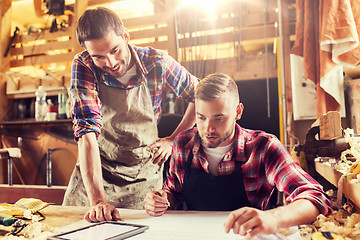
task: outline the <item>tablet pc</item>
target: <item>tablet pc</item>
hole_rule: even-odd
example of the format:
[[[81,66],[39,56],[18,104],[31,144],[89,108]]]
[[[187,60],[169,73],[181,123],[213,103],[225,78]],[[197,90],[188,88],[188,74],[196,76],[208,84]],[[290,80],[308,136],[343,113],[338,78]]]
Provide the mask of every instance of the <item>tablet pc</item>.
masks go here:
[[[52,240],[117,240],[124,239],[143,232],[149,228],[148,226],[144,225],[140,225],[121,222],[108,221],[106,222],[95,223],[88,226],[59,234],[52,236],[47,239]]]

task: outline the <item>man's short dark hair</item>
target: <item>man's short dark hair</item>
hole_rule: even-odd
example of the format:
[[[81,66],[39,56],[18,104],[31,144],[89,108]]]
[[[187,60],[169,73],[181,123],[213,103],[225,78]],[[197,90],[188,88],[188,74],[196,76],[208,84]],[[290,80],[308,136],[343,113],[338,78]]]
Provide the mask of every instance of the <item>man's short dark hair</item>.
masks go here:
[[[195,99],[200,99],[206,101],[212,101],[220,98],[225,94],[230,96],[234,99],[236,103],[239,103],[239,94],[237,85],[235,81],[229,76],[223,73],[215,73],[207,76],[199,82],[196,88],[195,93]]]
[[[104,38],[112,29],[119,36],[123,36],[124,32],[124,27],[122,22],[118,15],[110,9],[103,7],[97,7],[92,9],[87,9],[79,19],[76,32],[78,43],[83,47],[85,47],[84,44],[85,41],[95,39],[99,39]]]

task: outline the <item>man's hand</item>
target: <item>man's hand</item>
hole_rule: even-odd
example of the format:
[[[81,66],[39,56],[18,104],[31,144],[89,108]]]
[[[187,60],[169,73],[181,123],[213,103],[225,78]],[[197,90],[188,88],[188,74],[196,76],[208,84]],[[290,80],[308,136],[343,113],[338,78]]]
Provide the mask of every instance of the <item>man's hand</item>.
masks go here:
[[[152,191],[148,192],[145,199],[144,200],[144,206],[147,213],[152,216],[160,216],[164,214],[170,205],[167,199],[167,195],[165,191],[161,190],[157,191]]]
[[[119,211],[112,205],[107,203],[102,203],[102,202],[90,208],[90,210],[85,214],[84,218],[89,222],[93,222],[112,221],[117,221],[121,220]]]
[[[225,223],[224,222],[224,227],[227,234],[232,228],[234,233],[246,237],[246,239],[251,239],[256,236],[262,234],[271,234],[276,232],[279,228],[277,219],[274,215],[272,211],[263,211],[253,208],[248,207],[244,207],[236,210],[230,213]]]
[[[154,164],[156,164],[161,165],[167,161],[171,154],[173,141],[170,137],[164,137],[166,138],[161,138],[159,139],[154,143],[148,146],[147,149],[149,151],[155,151],[152,160]]]

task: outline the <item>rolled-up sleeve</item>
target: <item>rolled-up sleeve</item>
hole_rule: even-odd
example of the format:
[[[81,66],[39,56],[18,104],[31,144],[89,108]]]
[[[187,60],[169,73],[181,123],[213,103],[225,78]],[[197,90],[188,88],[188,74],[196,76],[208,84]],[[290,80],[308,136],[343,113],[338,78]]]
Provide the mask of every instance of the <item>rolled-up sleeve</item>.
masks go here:
[[[73,59],[72,68],[71,83],[68,91],[71,103],[71,115],[73,122],[74,137],[76,141],[84,134],[90,132],[95,132],[98,138],[102,125],[102,116],[100,111],[101,107],[101,102],[98,97],[98,93],[96,89],[97,81],[93,72],[89,67],[85,65],[81,56],[78,56]]]
[[[302,169],[300,165],[292,160],[291,156],[283,146],[277,139],[272,139],[267,147],[267,166],[268,171],[267,177],[270,182],[274,182],[278,189],[285,194],[285,198],[288,203],[301,199],[306,199],[313,203],[322,215],[327,215],[332,212],[332,205],[330,197],[323,191],[323,187],[306,172]]]

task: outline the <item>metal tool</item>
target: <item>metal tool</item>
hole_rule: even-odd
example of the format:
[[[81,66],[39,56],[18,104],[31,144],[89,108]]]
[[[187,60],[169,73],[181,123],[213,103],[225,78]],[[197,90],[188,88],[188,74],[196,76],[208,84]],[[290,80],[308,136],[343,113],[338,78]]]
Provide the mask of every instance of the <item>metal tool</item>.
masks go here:
[[[299,156],[301,151],[305,152],[306,161],[308,166],[309,172],[311,176],[315,177],[315,166],[314,159],[317,157],[331,157],[339,159],[343,151],[350,148],[350,146],[343,137],[332,140],[319,140],[320,132],[320,126],[316,126],[309,129],[306,135],[305,144],[301,145],[296,145],[294,149]]]
[[[4,213],[0,213],[0,224],[4,225],[5,226],[10,226],[16,222],[17,220],[16,218],[11,215],[6,214]]]

